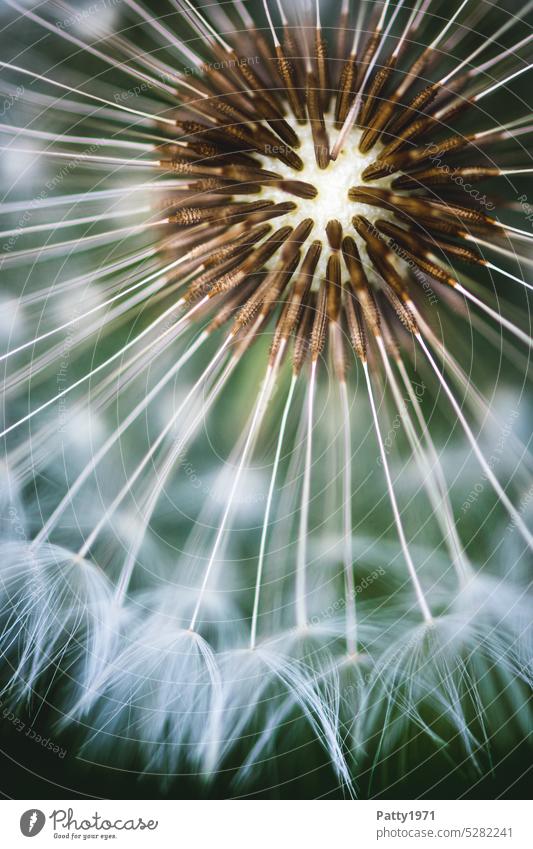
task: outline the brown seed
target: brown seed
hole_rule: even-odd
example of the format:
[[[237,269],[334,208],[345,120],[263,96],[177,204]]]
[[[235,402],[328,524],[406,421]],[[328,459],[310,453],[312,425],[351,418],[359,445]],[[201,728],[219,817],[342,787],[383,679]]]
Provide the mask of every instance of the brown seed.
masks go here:
[[[335,126],[339,130],[348,114],[351,105],[356,93],[356,84],[358,69],[355,57],[351,56],[346,61],[342,67],[339,81],[335,109]]]
[[[308,299],[303,308],[298,326],[296,330],[293,353],[293,371],[295,375],[299,374],[306,360],[310,347],[310,332],[315,312],[315,299],[313,293],[309,293]]]
[[[330,161],[330,153],[329,140],[325,125],[324,116],[321,103],[319,85],[315,76],[313,73],[309,73],[307,81],[307,103],[314,144],[316,162],[321,169],[327,168]]]
[[[367,340],[361,308],[349,283],[344,286],[344,310],[346,318],[346,322],[351,343],[356,354],[363,363],[367,361]]]
[[[327,278],[321,281],[316,303],[311,335],[311,356],[313,361],[317,361],[324,348],[328,321],[327,304]]]
[[[327,311],[329,322],[338,322],[341,308],[341,268],[339,255],[335,253],[329,256],[328,260],[326,273],[327,295]]]
[[[322,34],[321,29],[315,29],[315,57],[317,69],[319,96],[322,111],[327,113],[330,97],[330,85],[329,70],[327,50],[327,44]]]
[[[458,178],[468,182],[476,182],[498,176],[501,173],[499,168],[482,167],[478,166],[470,167],[458,167],[446,166],[446,168],[440,167],[422,170],[411,174],[401,176],[395,179],[392,183],[392,188],[397,189],[419,189],[422,183],[424,186],[443,185],[451,184],[454,187]]]
[[[362,102],[358,117],[358,121],[359,125],[364,126],[370,124],[374,112],[378,105],[377,99],[380,95],[382,90],[390,78],[396,64],[396,58],[393,53],[386,61],[383,66],[379,68],[370,84]],[[363,133],[359,147],[361,151],[365,152],[369,149],[371,145],[365,145],[364,140],[365,137]]]
[[[284,84],[291,107],[297,119],[300,123],[305,123],[306,119],[305,111],[300,92],[295,77],[293,64],[287,56],[282,46],[278,44],[275,49],[276,51],[279,72]]]
[[[326,232],[329,244],[332,250],[338,251],[341,247],[343,231],[341,223],[335,219],[330,220],[326,226]]]

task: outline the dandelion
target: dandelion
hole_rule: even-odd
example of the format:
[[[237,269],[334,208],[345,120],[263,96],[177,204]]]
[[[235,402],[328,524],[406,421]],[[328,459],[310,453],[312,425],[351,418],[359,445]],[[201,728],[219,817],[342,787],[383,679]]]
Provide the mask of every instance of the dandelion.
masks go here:
[[[2,260],[13,321],[1,322],[4,401],[2,478],[1,625],[5,698],[24,700],[30,712],[52,703],[62,726],[77,727],[84,756],[164,775],[187,772],[210,779],[230,769],[237,786],[252,786],[280,753],[320,744],[344,792],[354,794],[363,774],[375,776],[392,757],[400,774],[416,764],[418,740],[483,772],[497,743],[521,739],[531,670],[523,580],[504,560],[505,523],[520,551],[533,548],[527,517],[532,463],[514,417],[505,428],[480,359],[511,381],[526,380],[531,343],[527,309],[533,236],[525,215],[523,181],[532,172],[526,150],[533,122],[516,91],[528,76],[531,36],[518,37],[532,2],[518,16],[495,10],[492,34],[477,32],[483,10],[463,0],[450,6],[429,0],[323,5],[266,0],[253,13],[242,1],[206,6],[183,0],[159,8],[132,0],[105,5],[106,15],[83,13],[63,0],[31,6],[8,0],[12,33],[32,47],[0,62],[9,114],[0,126],[5,161],[19,163],[0,207]],[[469,491],[468,473],[448,461],[451,441],[474,459],[483,496],[463,522],[457,506]],[[469,535],[483,534],[485,508],[495,555],[489,567],[477,561]],[[496,461],[488,443],[488,426],[502,435]],[[40,41],[60,58],[47,69],[40,56]],[[503,94],[509,106],[504,120],[495,117]]]

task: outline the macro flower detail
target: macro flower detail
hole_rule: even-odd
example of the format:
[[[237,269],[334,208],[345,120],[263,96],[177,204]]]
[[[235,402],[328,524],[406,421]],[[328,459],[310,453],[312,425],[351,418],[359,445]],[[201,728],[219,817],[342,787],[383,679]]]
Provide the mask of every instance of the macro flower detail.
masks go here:
[[[1,701],[48,714],[58,734],[73,735],[82,758],[108,768],[231,783],[233,793],[269,788],[268,770],[286,769],[290,781],[329,765],[332,787],[357,796],[421,764],[420,747],[483,775],[495,754],[523,741],[532,669],[524,565],[533,547],[527,395],[530,339],[528,306],[532,235],[527,203],[531,117],[521,86],[530,76],[531,35],[519,37],[533,4],[515,15],[462,1],[288,3],[102,2],[100,12],[83,14],[66,0],[29,4],[8,0],[4,32],[14,40],[0,63],[6,97],[0,130],[5,168],[0,241],[5,290],[0,327],[4,398],[0,479],[0,643],[4,665]]]

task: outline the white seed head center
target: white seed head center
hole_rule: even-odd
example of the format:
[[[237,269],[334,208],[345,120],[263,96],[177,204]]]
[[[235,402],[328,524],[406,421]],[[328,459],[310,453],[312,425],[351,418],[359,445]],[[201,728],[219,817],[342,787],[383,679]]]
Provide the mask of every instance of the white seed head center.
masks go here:
[[[354,237],[362,254],[366,255],[364,243],[353,227],[352,220],[355,215],[363,215],[372,223],[379,219],[391,219],[391,213],[368,204],[351,201],[348,196],[349,188],[365,184],[362,175],[366,168],[378,158],[382,145],[377,144],[368,153],[362,153],[358,146],[363,131],[356,128],[349,135],[346,146],[341,150],[336,160],[330,162],[327,168],[321,169],[317,164],[311,126],[307,124],[303,126],[294,123],[293,128],[299,137],[301,143],[296,152],[305,165],[300,172],[273,157],[262,156],[262,168],[276,172],[282,179],[304,181],[317,189],[317,195],[313,198],[294,197],[278,187],[264,186],[262,196],[277,203],[293,201],[297,208],[278,220],[280,225],[285,224],[295,227],[303,220],[308,218],[315,222],[309,239],[319,239],[327,245],[326,227],[331,220],[339,221],[345,234]],[[333,124],[333,116],[326,116],[326,124],[332,148],[337,134]],[[393,178],[388,176],[372,181],[372,186],[389,189]],[[317,271],[319,276],[325,272],[327,253],[323,251]]]

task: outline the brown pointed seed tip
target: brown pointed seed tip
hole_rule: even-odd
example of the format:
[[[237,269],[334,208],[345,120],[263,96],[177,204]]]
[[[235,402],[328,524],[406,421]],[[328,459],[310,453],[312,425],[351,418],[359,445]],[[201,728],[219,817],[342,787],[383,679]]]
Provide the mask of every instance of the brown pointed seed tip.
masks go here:
[[[328,319],[327,308],[327,280],[322,280],[317,299],[311,335],[311,356],[313,361],[317,361],[325,346]]]
[[[313,199],[318,195],[318,191],[314,185],[303,181],[293,180],[280,180],[276,182],[277,187],[288,193],[304,199]]]
[[[343,65],[339,79],[337,96],[335,108],[335,125],[336,129],[340,129],[349,111],[353,99],[355,95],[355,83],[357,76],[357,64],[354,57],[350,56]]]
[[[350,276],[351,283],[358,289],[366,287],[367,283],[367,279],[361,261],[356,242],[351,236],[345,236],[342,242],[342,252],[346,267]]]
[[[302,311],[298,325],[296,330],[293,353],[293,372],[296,376],[299,374],[306,360],[310,347],[310,338],[309,333],[313,319],[315,300],[313,293],[309,293],[309,298]]]
[[[327,312],[329,320],[333,322],[337,322],[339,318],[341,306],[341,267],[338,253],[329,255],[326,274],[327,290]]]
[[[367,356],[367,342],[365,328],[360,306],[349,284],[345,284],[344,295],[344,302],[346,322],[351,343],[354,350],[361,362],[366,362]]]
[[[400,321],[407,331],[413,335],[417,336],[419,329],[416,320],[409,304],[409,303],[401,299],[391,288],[388,287],[384,289],[384,293]]]
[[[295,116],[300,123],[305,123],[306,119],[304,106],[295,76],[294,66],[286,54],[282,46],[278,44],[275,49],[277,58],[278,70],[283,81],[289,102]]]
[[[326,226],[326,232],[329,244],[332,250],[339,250],[341,246],[343,232],[341,223],[335,219],[331,219]]]

